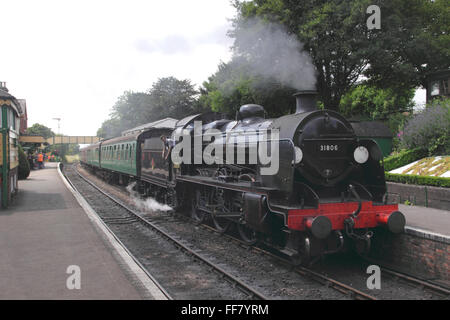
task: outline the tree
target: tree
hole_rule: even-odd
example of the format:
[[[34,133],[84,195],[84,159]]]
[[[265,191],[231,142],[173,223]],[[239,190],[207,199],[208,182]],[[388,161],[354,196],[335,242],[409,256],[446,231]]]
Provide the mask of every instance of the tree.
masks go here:
[[[278,117],[294,110],[295,106],[295,100],[292,96],[296,90],[283,85],[274,79],[253,75],[250,69],[251,67],[242,57],[234,56],[230,62],[220,64],[217,72],[209,77],[208,81],[203,82],[203,86],[200,90],[201,95],[199,99],[199,102],[203,109],[211,109],[212,111],[228,113],[233,117],[240,106],[246,104],[253,103],[263,105],[269,117]]]
[[[366,84],[362,84],[354,87],[350,90],[341,98],[340,105],[340,112],[348,117],[352,117],[356,116],[372,120],[387,119],[394,113],[407,112],[412,112],[414,105],[413,99],[414,95],[414,90],[406,90],[380,89]]]
[[[369,39],[372,46],[372,54],[369,60],[369,66],[364,73],[372,82],[381,87],[427,87],[427,76],[432,72],[443,69],[448,69],[450,65],[450,8],[448,0],[394,0],[392,1],[381,1],[382,19],[382,32],[371,33]]]
[[[255,0],[251,1],[236,1],[235,5],[238,10],[238,15],[234,21],[234,28],[229,34],[235,38],[235,49],[240,50],[239,35],[248,20],[257,17],[264,21],[282,24],[290,34],[295,36],[304,44],[304,48],[311,56],[317,72],[317,88],[325,108],[337,110],[342,96],[351,88],[365,77],[373,84],[386,88],[410,89],[420,85],[425,86],[425,79],[427,74],[438,69],[448,68],[450,64],[449,53],[449,15],[448,0],[392,0],[388,1],[358,0]],[[368,15],[365,9],[374,4],[381,8],[381,29],[368,30],[367,23]]]
[[[179,80],[173,77],[167,77],[165,78],[160,78],[157,82],[153,84],[152,88],[148,91],[150,108],[146,110],[146,119],[152,121],[167,117],[172,117],[178,119],[180,119],[196,111],[196,98],[198,94],[194,87],[189,80]]]
[[[133,127],[151,121],[154,115],[149,112],[152,108],[150,101],[150,96],[148,93],[140,92],[125,91],[124,94],[119,97],[112,109],[110,116],[112,121],[106,124],[114,128],[112,132],[116,133]]]
[[[97,133],[98,137],[109,138],[120,135],[122,131],[147,123],[168,117],[180,119],[200,109],[196,98],[198,94],[194,87],[189,80],[179,80],[173,77],[159,78],[147,92],[138,92],[126,91],[117,100],[112,109],[109,119],[103,122]]]
[[[44,125],[37,123],[36,123],[27,129],[27,134],[32,135],[37,135],[41,136],[45,139],[55,136],[55,133],[49,128]]]
[[[122,131],[123,131],[128,128],[122,124],[119,118],[111,118],[109,119],[104,121],[101,126],[97,131],[97,136],[103,138],[111,138],[120,135]],[[130,128],[132,127],[127,127]]]

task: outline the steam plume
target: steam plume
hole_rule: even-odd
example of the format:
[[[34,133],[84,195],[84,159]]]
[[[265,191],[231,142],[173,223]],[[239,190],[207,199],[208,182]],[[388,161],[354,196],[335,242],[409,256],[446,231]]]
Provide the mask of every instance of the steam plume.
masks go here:
[[[141,210],[158,211],[169,211],[173,209],[168,205],[159,203],[159,202],[152,198],[148,198],[144,200],[139,197],[138,192],[134,191],[134,187],[136,184],[136,182],[132,182],[134,183],[129,184],[126,188],[136,207]]]
[[[316,73],[312,59],[308,53],[303,50],[303,44],[299,41],[295,35],[289,34],[283,26],[273,23],[269,23],[263,22],[258,19],[250,19],[242,24],[235,34],[235,53],[247,59],[252,73],[265,77],[274,79],[286,86],[300,90],[314,90],[316,83]]]

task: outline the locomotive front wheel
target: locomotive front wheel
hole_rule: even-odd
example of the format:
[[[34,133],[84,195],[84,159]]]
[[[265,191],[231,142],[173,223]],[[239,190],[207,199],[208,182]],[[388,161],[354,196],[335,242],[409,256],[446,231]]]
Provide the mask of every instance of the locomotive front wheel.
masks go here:
[[[305,237],[301,240],[300,245],[298,250],[299,254],[296,263],[298,263],[304,266],[309,266],[311,262],[311,254],[310,249],[311,245],[309,237]]]
[[[179,203],[176,191],[172,188],[169,188],[164,196],[165,203],[168,205],[175,211],[178,209],[180,204]]]
[[[217,217],[214,215],[212,215],[212,219],[215,227],[220,233],[225,233],[229,228],[231,224],[231,221],[225,218],[221,218]]]
[[[198,204],[200,200],[200,191],[197,190],[194,199],[192,200],[191,209],[191,217],[196,224],[202,224],[205,219],[206,213],[198,208]]]
[[[244,224],[237,224],[237,228],[240,236],[243,241],[248,245],[254,245],[257,241],[257,235],[256,231],[250,228]]]
[[[366,259],[369,254],[371,247],[371,238],[367,237],[366,239],[357,239],[353,241],[353,243],[354,251],[360,256]]]

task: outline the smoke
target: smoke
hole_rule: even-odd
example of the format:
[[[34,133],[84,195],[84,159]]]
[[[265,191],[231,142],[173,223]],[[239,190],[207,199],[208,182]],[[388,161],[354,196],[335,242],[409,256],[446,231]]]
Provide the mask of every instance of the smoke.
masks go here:
[[[262,22],[260,19],[249,19],[242,24],[235,34],[235,54],[245,57],[250,66],[251,72],[255,75],[273,79],[279,82],[283,85],[299,90],[314,90],[316,83],[316,71],[312,59],[308,53],[303,50],[303,45],[294,34],[289,34],[283,26],[273,23]]]
[[[139,195],[134,189],[136,182],[132,182],[134,183],[129,184],[126,188],[134,204],[139,210],[150,211],[163,211],[163,212],[172,210],[173,209],[169,206],[165,204],[160,203],[154,199],[152,198],[148,198],[144,200],[139,197]]]

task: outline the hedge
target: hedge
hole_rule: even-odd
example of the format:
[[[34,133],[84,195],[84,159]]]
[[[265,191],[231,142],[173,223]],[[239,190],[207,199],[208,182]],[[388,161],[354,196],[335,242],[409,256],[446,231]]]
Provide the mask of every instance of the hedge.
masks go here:
[[[30,169],[28,160],[26,155],[23,150],[21,146],[19,145],[18,151],[19,153],[19,161],[18,178],[21,179],[26,179],[29,175],[30,173]]]
[[[385,172],[385,177],[388,181],[401,183],[410,184],[424,185],[440,187],[445,187],[450,188],[450,178],[443,177],[425,176],[413,175],[401,174],[397,174]]]
[[[384,159],[384,171],[390,171],[408,164],[420,159],[426,157],[428,154],[426,149],[417,148],[410,150],[403,150],[396,154],[388,157]]]

